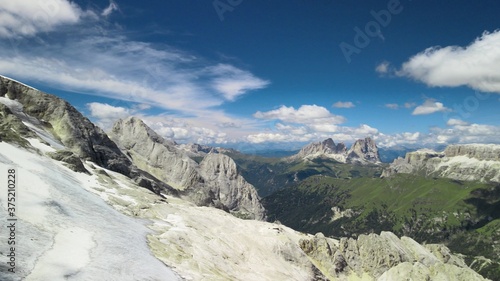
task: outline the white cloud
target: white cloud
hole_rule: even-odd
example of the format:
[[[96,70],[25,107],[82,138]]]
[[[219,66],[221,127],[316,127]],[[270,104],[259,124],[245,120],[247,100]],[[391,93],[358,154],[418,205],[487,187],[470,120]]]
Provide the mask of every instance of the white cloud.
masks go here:
[[[110,1],[110,2],[109,6],[102,11],[101,16],[107,17],[108,16],[114,11],[116,11],[120,8],[118,6],[114,1]]]
[[[323,140],[330,137],[337,141],[353,142],[358,139],[379,134],[378,130],[367,125],[363,124],[358,127],[331,126],[319,124],[314,124],[307,126],[302,126],[284,125],[279,122],[276,126],[277,131],[249,134],[246,139],[249,143],[263,143],[267,142],[276,143],[285,143],[308,142]]]
[[[442,47],[432,47],[414,56],[404,63],[397,74],[401,76],[405,76],[422,82],[430,86],[440,87],[445,86],[450,87],[467,86],[473,89],[485,92],[489,92],[500,93],[500,30],[491,33],[485,32],[467,47],[452,46]]]
[[[79,6],[72,2],[65,0],[37,1],[28,0],[18,0],[14,1],[0,1],[0,37],[9,38],[23,36],[32,36],[38,33],[51,31],[58,26],[78,23],[82,17],[89,16],[93,12],[85,12],[81,10]]]
[[[410,102],[405,102],[403,106],[408,109],[412,108],[416,106],[416,103]]]
[[[213,88],[223,95],[226,100],[232,101],[251,90],[256,90],[264,88],[268,86],[270,82],[256,77],[252,74],[250,72],[239,69],[231,65],[225,64],[219,64],[209,68],[209,71],[216,76],[212,83]]]
[[[202,58],[198,58],[187,52],[165,46],[158,48],[151,44],[130,40],[123,36],[112,36],[106,37],[98,35],[82,36],[76,34],[57,44],[41,45],[32,45],[27,48],[20,48],[13,50],[6,47],[0,55],[0,72],[20,80],[41,81],[45,84],[69,91],[101,96],[145,105],[150,105],[187,115],[203,118],[214,114],[214,107],[219,106],[249,91],[264,87],[268,82],[258,78],[249,72],[230,65],[214,65]],[[214,82],[218,86],[221,93],[213,89]],[[231,118],[223,118],[222,122],[231,122]],[[216,116],[221,116],[220,111]]]
[[[386,61],[385,61],[381,63],[375,68],[375,71],[380,74],[387,74],[389,72],[390,68],[390,63]]]
[[[325,124],[340,124],[345,122],[346,120],[344,117],[332,114],[325,107],[314,105],[303,105],[297,109],[293,107],[282,106],[277,109],[265,112],[257,111],[253,116],[258,119],[275,120],[280,120],[286,122],[302,124],[316,124],[320,123]]]
[[[498,143],[500,138],[500,126],[487,125],[483,124],[467,123],[460,120],[450,119],[448,122],[448,126],[451,126],[451,128],[432,128],[431,133],[436,136],[436,142],[439,143]]]
[[[423,104],[416,107],[412,113],[412,115],[425,115],[434,113],[439,112],[443,112],[450,111],[450,109],[446,108],[441,102],[437,102],[432,99],[427,99]]]
[[[129,109],[123,107],[108,105],[110,104],[93,102],[87,104],[87,108],[88,108],[90,112],[90,116],[96,119],[97,125],[104,129],[108,129],[112,127],[112,126],[118,119],[125,118],[131,115],[133,111]]]
[[[141,116],[141,119],[156,132],[166,139],[175,140],[176,142],[187,143],[214,144],[214,143],[223,144],[229,142],[227,133],[220,131],[198,126],[192,120],[180,119],[173,117],[149,116]]]
[[[394,103],[388,103],[390,104],[385,104],[385,107],[391,109],[395,109],[393,110],[399,109],[399,105]]]
[[[447,120],[447,125],[450,126],[465,126],[469,124],[469,123],[459,119],[452,119],[454,118]]]
[[[352,108],[356,106],[351,102],[350,101],[346,102],[339,101],[335,103],[332,106],[336,108]]]

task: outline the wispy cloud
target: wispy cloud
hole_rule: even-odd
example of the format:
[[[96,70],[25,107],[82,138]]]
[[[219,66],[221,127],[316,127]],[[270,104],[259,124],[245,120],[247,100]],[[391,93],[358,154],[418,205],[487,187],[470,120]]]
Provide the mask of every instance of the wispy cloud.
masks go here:
[[[489,92],[500,93],[500,30],[491,33],[485,32],[467,47],[454,46],[440,47],[432,47],[414,56],[404,63],[401,68],[397,73],[400,76],[408,77],[422,82],[430,86],[437,87],[445,86],[450,87],[467,86],[473,89],[485,92]]]
[[[252,90],[256,90],[264,88],[268,86],[270,82],[259,78],[255,76],[251,73],[237,68],[231,65],[225,64],[218,64],[208,68],[209,73],[215,76],[212,83],[213,88],[221,94],[226,100],[231,101],[235,100],[238,97]]]
[[[109,6],[102,11],[101,16],[107,17],[115,11],[118,11],[119,7],[118,6],[114,1],[110,1],[110,2]]]
[[[431,99],[427,99],[423,104],[418,106],[413,110],[412,115],[425,115],[434,113],[439,112],[443,112],[450,111],[450,109],[444,106],[443,103],[435,101],[436,100]]]
[[[335,102],[332,106],[336,108],[351,108],[355,107],[355,104],[349,101],[345,102],[339,101],[337,102]]]
[[[386,106],[384,107],[395,110],[400,108],[400,106],[398,104],[394,103],[389,103],[384,105]]]
[[[132,39],[119,29],[113,29],[102,19],[118,9],[118,5],[112,0],[106,9],[98,12],[84,11],[74,3],[64,0],[50,1],[46,4],[26,0],[0,2],[0,37],[34,35],[39,37],[18,37],[13,45],[7,40],[0,41],[0,72],[4,74],[22,81],[30,82],[38,81],[53,88],[82,94],[100,96],[117,100],[123,102],[111,105],[92,103],[87,106],[93,118],[104,127],[108,127],[119,118],[127,114],[137,114],[175,129],[175,136],[186,138],[190,133],[194,140],[202,140],[203,135],[210,136],[204,140],[222,141],[219,136],[227,135],[225,141],[236,139],[259,126],[257,121],[228,114],[223,110],[221,106],[253,91],[267,87],[271,82],[258,77],[249,71],[230,64],[223,64],[195,55],[191,52],[166,45],[157,45]],[[37,24],[37,11],[52,8],[49,21],[42,24]],[[165,110],[164,115],[148,116],[142,110],[149,106]],[[173,126],[172,119],[183,122],[187,127]],[[22,26],[33,26],[31,31],[23,31]],[[167,127],[157,126],[167,132]],[[184,128],[189,133],[183,134]]]

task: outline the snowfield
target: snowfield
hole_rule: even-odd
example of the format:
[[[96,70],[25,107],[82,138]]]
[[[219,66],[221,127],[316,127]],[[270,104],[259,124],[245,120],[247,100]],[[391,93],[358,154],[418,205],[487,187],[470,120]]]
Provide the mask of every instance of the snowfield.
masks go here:
[[[298,240],[311,237],[281,225],[251,220],[242,220],[220,210],[206,207],[198,207],[187,201],[171,197],[164,199],[143,188],[137,186],[123,175],[86,163],[86,167],[93,175],[78,173],[66,168],[63,164],[43,155],[54,150],[36,139],[28,139],[34,148],[30,151],[0,141],[0,182],[3,186],[0,195],[0,221],[7,223],[7,191],[6,187],[8,169],[16,168],[16,197],[16,274],[11,274],[5,269],[0,272],[0,280],[224,280],[310,280],[312,273],[312,264],[298,246]],[[9,251],[7,243],[0,243],[0,252],[5,253]],[[0,259],[3,268],[7,261],[6,254],[1,254]],[[2,231],[0,241],[7,241],[6,233]]]
[[[0,280],[169,280],[182,280],[174,272],[153,256],[148,246],[146,237],[151,231],[146,226],[148,221],[131,218],[115,210],[100,198],[82,188],[91,185],[96,188],[106,188],[96,182],[96,177],[71,171],[58,162],[44,156],[1,142],[0,147],[0,181],[1,185],[0,200],[1,205],[0,220],[3,226],[7,224],[7,169],[16,169],[16,214],[18,219],[16,223],[16,265],[14,274],[7,271],[6,266],[8,249],[6,231],[1,231],[0,244],[0,261],[1,265]],[[37,142],[37,146],[44,145]]]

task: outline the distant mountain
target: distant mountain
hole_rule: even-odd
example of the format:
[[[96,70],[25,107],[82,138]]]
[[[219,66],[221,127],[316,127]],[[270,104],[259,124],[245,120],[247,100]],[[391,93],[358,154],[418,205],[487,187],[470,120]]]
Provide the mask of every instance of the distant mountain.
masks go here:
[[[322,142],[312,143],[304,147],[295,155],[288,158],[291,160],[300,160],[320,158],[321,157],[333,159],[342,163],[359,163],[363,164],[368,163],[380,163],[380,159],[377,146],[376,147],[375,141],[368,137],[364,139],[359,139],[353,144],[349,150],[344,143],[340,143],[336,144],[330,137]]]
[[[396,159],[382,174],[383,177],[389,177],[397,173],[412,174],[418,174],[428,176],[451,178],[451,179],[472,181],[477,180],[485,182],[489,181],[496,182],[500,182],[500,145],[488,144],[466,144],[462,145],[451,145],[441,152],[425,149],[407,153],[405,157]]]
[[[386,163],[391,163],[396,159],[400,157],[405,157],[406,153],[416,151],[420,149],[432,149],[438,151],[444,150],[447,146],[441,144],[424,146],[420,144],[405,144],[403,145],[398,145],[387,147],[379,147],[379,154],[381,162]]]

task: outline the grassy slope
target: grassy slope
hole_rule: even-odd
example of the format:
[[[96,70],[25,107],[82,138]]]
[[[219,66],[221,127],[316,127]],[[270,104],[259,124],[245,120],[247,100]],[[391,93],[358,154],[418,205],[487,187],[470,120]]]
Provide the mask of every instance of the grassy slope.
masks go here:
[[[500,262],[498,254],[500,233],[498,228],[500,219],[498,212],[499,201],[496,195],[500,191],[500,187],[474,182],[462,182],[446,179],[433,179],[409,175],[398,175],[392,179],[366,178],[342,179],[325,176],[315,176],[266,197],[264,201],[271,220],[275,219],[298,230],[313,233],[322,232],[326,235],[337,237],[342,236],[356,236],[360,234],[388,230],[392,231],[399,235],[409,236],[420,242],[448,244],[452,250],[472,256],[480,255]],[[333,220],[334,213],[331,207],[338,207],[342,210],[352,209],[354,216]],[[481,273],[491,276],[498,274],[498,265],[484,267]]]
[[[342,236],[355,236],[359,234],[389,230],[399,235],[406,235],[420,242],[445,243],[453,250],[467,255],[468,264],[473,263],[473,268],[489,278],[500,276],[500,244],[500,186],[474,182],[463,182],[440,178],[427,178],[423,176],[400,174],[394,177],[381,179],[380,174],[383,167],[342,164],[330,159],[318,159],[311,161],[286,162],[278,158],[268,158],[238,154],[231,155],[241,169],[243,176],[257,188],[264,201],[270,220],[278,220],[282,223],[298,230],[311,233],[322,232],[326,235],[337,237]],[[344,217],[333,220],[334,213],[331,207],[338,207],[343,211],[350,208],[352,217]],[[493,263],[475,260],[474,256],[483,256],[494,261]]]

